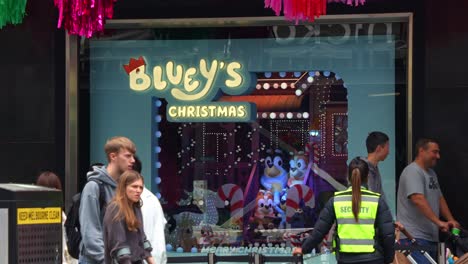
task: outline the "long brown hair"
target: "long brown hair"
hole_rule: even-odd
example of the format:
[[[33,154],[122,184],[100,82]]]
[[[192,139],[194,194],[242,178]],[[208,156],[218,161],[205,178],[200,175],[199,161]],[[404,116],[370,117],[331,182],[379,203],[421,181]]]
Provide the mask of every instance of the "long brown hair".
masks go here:
[[[138,172],[131,170],[126,170],[120,177],[118,181],[118,185],[116,191],[116,193],[112,201],[112,203],[116,204],[118,211],[113,220],[118,221],[124,219],[126,223],[127,227],[129,231],[136,231],[138,227],[141,227],[141,223],[138,220],[135,214],[134,209],[135,206],[139,207],[142,201],[135,203],[129,200],[126,194],[126,187],[131,184],[140,179],[144,184],[144,179]]]
[[[369,170],[368,164],[363,160],[358,157],[352,160],[349,165],[348,170],[348,176],[351,183],[352,189],[352,211],[356,222],[358,222],[358,216],[360,211],[361,201],[361,186],[362,182],[367,182]]]
[[[60,179],[54,172],[50,171],[43,171],[38,177],[36,181],[36,185],[52,188],[59,189],[57,190],[62,190],[62,187]]]

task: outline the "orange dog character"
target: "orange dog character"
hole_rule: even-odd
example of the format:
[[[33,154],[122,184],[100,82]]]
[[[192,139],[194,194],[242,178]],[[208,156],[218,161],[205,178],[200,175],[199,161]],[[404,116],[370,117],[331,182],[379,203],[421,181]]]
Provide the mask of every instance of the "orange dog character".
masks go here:
[[[260,190],[256,198],[256,205],[254,214],[253,221],[258,224],[258,229],[264,229],[264,225],[271,228],[273,224],[272,221],[275,217],[275,216],[273,208],[273,197],[272,193],[268,191]]]

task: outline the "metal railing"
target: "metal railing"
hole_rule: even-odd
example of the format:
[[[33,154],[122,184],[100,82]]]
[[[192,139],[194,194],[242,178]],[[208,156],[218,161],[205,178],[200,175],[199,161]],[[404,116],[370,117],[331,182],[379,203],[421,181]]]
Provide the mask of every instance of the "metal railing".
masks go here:
[[[219,262],[232,262],[234,263],[239,262],[253,264],[275,263],[284,263],[303,264],[303,259],[302,255],[280,256],[267,256],[262,254],[254,253],[250,253],[247,255],[241,255],[227,256],[217,255],[214,253],[209,253],[204,256],[188,256],[184,257],[182,256],[178,256],[168,257],[168,263],[202,263],[215,264]]]

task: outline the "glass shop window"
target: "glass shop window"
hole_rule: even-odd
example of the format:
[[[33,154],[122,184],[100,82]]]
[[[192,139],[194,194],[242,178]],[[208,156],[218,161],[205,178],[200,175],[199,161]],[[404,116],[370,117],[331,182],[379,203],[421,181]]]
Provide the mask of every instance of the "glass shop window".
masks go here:
[[[81,120],[88,124],[81,133],[89,133],[89,153],[80,153],[93,162],[106,162],[101,146],[109,136],[124,135],[136,142],[137,153],[142,160],[146,185],[160,198],[167,219],[166,240],[169,248],[179,252],[204,252],[211,247],[228,246],[239,253],[255,246],[266,246],[283,253],[298,243],[302,233],[312,229],[323,206],[333,193],[347,187],[347,162],[357,156],[366,156],[365,138],[372,131],[381,131],[389,135],[391,151],[387,160],[379,165],[391,209],[395,206],[395,177],[406,160],[407,27],[405,23],[371,23],[357,24],[341,23],[316,25],[191,28],[115,29],[105,36],[82,42],[81,52],[80,93],[82,106],[89,109],[89,118]],[[248,89],[239,95],[228,89],[227,80],[235,83],[236,75],[224,75],[230,62],[238,62],[235,72],[245,80],[243,73],[249,73]],[[241,102],[252,106],[250,120],[236,121],[232,117],[246,114],[238,107]],[[175,96],[174,88],[188,96]],[[204,91],[213,96],[201,97]]]

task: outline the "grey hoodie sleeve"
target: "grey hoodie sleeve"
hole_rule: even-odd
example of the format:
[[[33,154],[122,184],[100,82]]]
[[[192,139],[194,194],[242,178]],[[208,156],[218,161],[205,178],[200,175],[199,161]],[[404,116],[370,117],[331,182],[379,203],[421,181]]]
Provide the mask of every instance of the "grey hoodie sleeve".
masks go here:
[[[97,182],[89,181],[85,186],[81,194],[81,200],[79,212],[79,216],[82,240],[81,254],[99,263],[104,262],[104,246],[102,228],[102,223],[99,200],[99,187]]]

